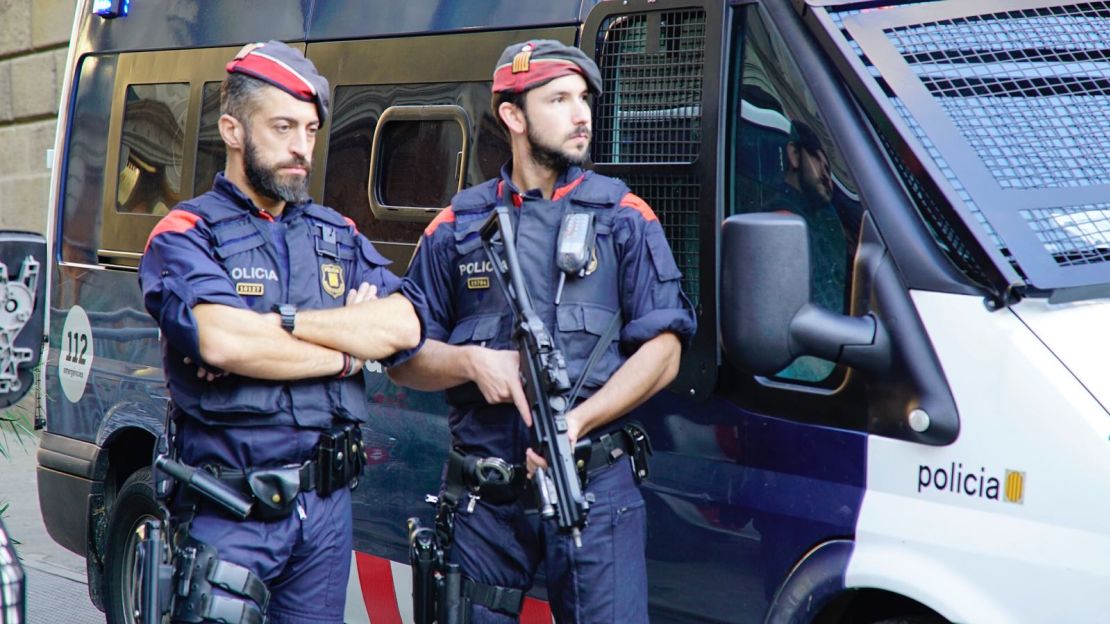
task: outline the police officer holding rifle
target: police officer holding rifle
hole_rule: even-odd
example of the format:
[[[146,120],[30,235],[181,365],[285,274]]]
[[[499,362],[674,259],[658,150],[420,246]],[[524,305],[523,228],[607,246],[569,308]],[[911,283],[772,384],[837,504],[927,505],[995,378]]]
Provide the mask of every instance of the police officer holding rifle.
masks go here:
[[[539,564],[544,562],[550,603],[558,622],[647,622],[645,512],[636,482],[647,474],[648,444],[644,432],[625,416],[675,378],[682,346],[695,332],[694,313],[680,286],[680,274],[653,210],[621,182],[583,169],[588,160],[592,123],[590,102],[602,90],[598,66],[578,49],[550,40],[517,43],[504,51],[493,73],[493,113],[509,135],[513,157],[497,178],[459,193],[427,228],[407,276],[424,290],[429,301],[428,341],[417,355],[389,372],[397,382],[423,390],[448,389],[453,447],[447,462],[435,528],[412,526],[415,570],[427,570],[439,555],[440,588],[459,588],[437,597],[438,614],[418,587],[417,615],[442,621],[515,622]],[[516,248],[518,275],[500,275],[499,258]],[[529,430],[541,417],[550,420],[554,434]],[[508,301],[497,281],[505,277],[516,301]],[[570,479],[564,455],[576,447]],[[526,462],[539,469],[531,487]]]

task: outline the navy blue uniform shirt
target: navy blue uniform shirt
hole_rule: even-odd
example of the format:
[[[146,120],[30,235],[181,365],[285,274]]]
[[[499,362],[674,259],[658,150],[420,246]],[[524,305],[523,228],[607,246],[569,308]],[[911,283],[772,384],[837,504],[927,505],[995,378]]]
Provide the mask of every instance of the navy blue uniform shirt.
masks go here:
[[[427,228],[407,275],[424,291],[428,301],[427,337],[455,345],[473,344],[498,349],[511,349],[511,312],[493,278],[492,267],[481,247],[478,231],[498,202],[511,203],[518,252],[535,309],[565,355],[572,384],[581,376],[587,358],[617,313],[620,317],[619,333],[587,376],[581,396],[590,397],[641,344],[669,330],[688,343],[697,327],[692,307],[681,289],[681,276],[654,211],[618,180],[573,167],[559,176],[550,201],[537,190],[522,193],[513,186],[507,164],[498,178],[459,193]],[[454,403],[450,419],[454,445],[468,452],[522,461],[531,437],[513,406]],[[562,219],[567,212],[593,213],[597,238],[585,277],[567,277],[559,303],[554,302],[560,274],[555,262],[555,243]],[[614,422],[594,436],[620,425]]]
[[[277,303],[291,303],[301,310],[343,307],[347,291],[365,282],[377,287],[379,298],[398,291],[411,301],[424,326],[426,310],[422,293],[411,281],[394,276],[387,268],[388,263],[343,215],[312,202],[287,206],[277,220],[261,209],[220,173],[211,191],[177,206],[154,228],[139,268],[145,306],[162,330],[164,366],[171,397],[181,413],[207,427],[283,427],[310,432],[300,443],[290,440],[288,452],[299,456],[320,431],[341,423],[366,421],[367,405],[361,375],[343,379],[328,377],[286,382],[255,379],[231,374],[210,382],[197,378],[195,364],[185,364],[185,358],[201,363],[193,306],[202,303],[218,304],[265,313]],[[258,449],[257,461],[278,460],[284,452],[279,443],[276,448]],[[400,363],[417,351],[411,348],[383,360],[386,366]],[[301,457],[285,457],[296,462]]]

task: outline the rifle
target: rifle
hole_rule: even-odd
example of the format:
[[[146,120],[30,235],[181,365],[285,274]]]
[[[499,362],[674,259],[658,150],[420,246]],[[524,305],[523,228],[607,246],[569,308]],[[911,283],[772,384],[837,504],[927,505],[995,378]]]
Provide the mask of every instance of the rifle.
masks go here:
[[[519,352],[521,372],[525,393],[532,411],[533,443],[548,463],[549,469],[536,469],[534,481],[539,499],[541,517],[556,518],[559,530],[571,533],[577,546],[581,547],[581,531],[586,525],[590,502],[583,493],[567,431],[566,413],[571,407],[572,389],[563,353],[555,347],[553,338],[534,309],[525,284],[517,253],[509,209],[498,205],[481,229],[482,245],[494,268],[493,275],[512,309],[514,321],[513,340]],[[504,250],[504,262],[493,244],[493,238],[499,234]]]

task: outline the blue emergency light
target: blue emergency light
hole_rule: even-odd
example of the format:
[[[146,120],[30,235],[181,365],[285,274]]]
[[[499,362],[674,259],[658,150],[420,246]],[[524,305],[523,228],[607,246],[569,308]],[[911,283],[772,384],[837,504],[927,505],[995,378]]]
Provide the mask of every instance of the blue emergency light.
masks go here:
[[[126,16],[129,10],[130,0],[94,0],[92,8],[93,13],[107,19]]]

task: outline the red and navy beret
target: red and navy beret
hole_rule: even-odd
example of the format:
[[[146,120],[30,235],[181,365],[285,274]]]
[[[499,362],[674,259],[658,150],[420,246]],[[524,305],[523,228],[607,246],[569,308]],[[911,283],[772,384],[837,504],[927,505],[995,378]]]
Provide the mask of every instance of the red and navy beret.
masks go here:
[[[312,62],[299,51],[279,41],[272,40],[264,43],[249,44],[241,49],[233,60],[226,64],[226,72],[231,73],[240,73],[266,82],[301,100],[315,103],[321,125],[326,120],[329,109],[329,89],[327,80],[318,72]]]
[[[602,92],[600,72],[595,62],[579,49],[553,40],[532,40],[511,45],[504,50],[495,68],[493,79],[493,92],[506,92],[519,93],[542,85],[556,78],[571,74],[581,75],[585,80],[591,92],[599,96]]]

